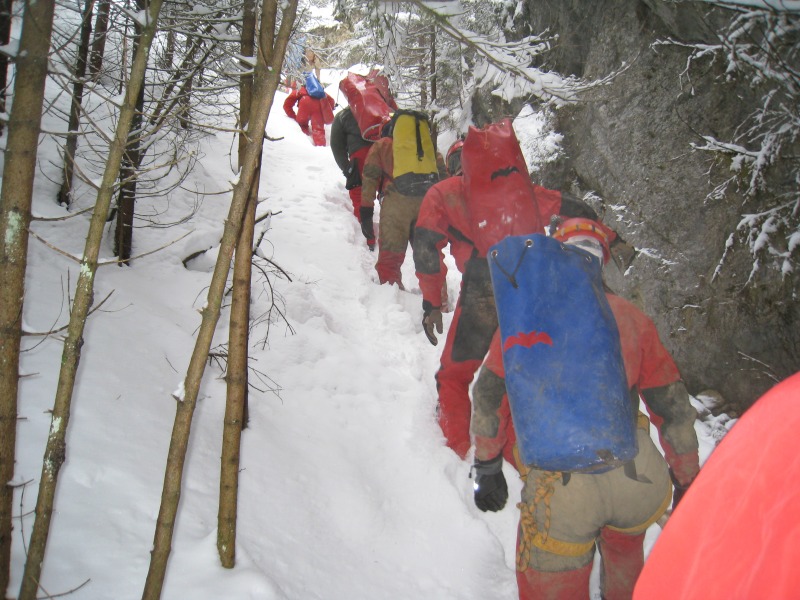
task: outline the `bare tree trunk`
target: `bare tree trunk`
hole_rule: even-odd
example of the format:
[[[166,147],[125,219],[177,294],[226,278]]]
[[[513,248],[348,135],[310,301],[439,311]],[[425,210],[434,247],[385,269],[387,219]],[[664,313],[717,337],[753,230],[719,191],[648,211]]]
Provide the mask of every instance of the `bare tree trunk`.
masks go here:
[[[191,104],[192,84],[195,74],[190,74],[183,87],[182,93],[178,98],[179,107],[177,116],[179,124],[183,129],[189,129],[191,122]]]
[[[13,493],[11,485],[14,475],[19,359],[25,274],[27,266],[28,230],[31,218],[31,206],[49,51],[54,13],[54,0],[25,3],[19,51],[17,58],[13,105],[9,121],[4,170],[0,195],[0,309],[0,594],[5,594],[9,581]]]
[[[160,598],[168,561],[176,516],[181,493],[182,479],[192,420],[207,358],[220,312],[220,307],[235,246],[238,240],[252,184],[261,154],[265,126],[280,78],[281,67],[296,14],[298,0],[280,0],[283,9],[280,28],[276,39],[275,28],[277,20],[278,0],[263,0],[262,13],[254,81],[254,98],[259,99],[253,108],[247,130],[249,141],[240,170],[240,178],[234,187],[231,204],[224,228],[218,256],[202,315],[202,321],[184,383],[184,396],[177,401],[176,413],[165,472],[165,476],[150,565],[142,596],[142,600],[155,600]]]
[[[165,48],[164,53],[158,65],[163,69],[170,70],[173,68],[173,64],[176,45],[176,35],[174,29],[171,28],[167,30],[166,35]]]
[[[58,475],[65,458],[67,430],[75,381],[79,363],[86,319],[92,304],[95,272],[105,223],[135,110],[135,104],[142,86],[150,47],[155,33],[162,0],[151,0],[140,43],[134,58],[130,81],[120,112],[116,132],[109,149],[109,153],[88,232],[64,347],[50,430],[46,446],[35,512],[36,515],[18,600],[35,600],[38,588],[53,509]],[[51,4],[39,0],[29,5]]]
[[[233,284],[233,296],[231,309],[227,372],[227,394],[223,433],[221,464],[217,546],[222,567],[233,568],[235,564],[236,533],[241,432],[246,425],[244,417],[248,394],[248,377],[247,364],[249,341],[249,327],[252,262],[252,250],[260,170],[260,163],[250,189],[244,223],[235,252]],[[244,14],[241,47],[241,56],[254,57],[256,27],[255,0],[246,0],[243,7]],[[244,131],[249,121],[252,102],[253,76],[248,75],[241,78],[240,89],[240,129]],[[247,144],[246,137],[239,135],[239,167],[243,165]],[[249,66],[243,63],[241,67],[249,70]]]
[[[110,6],[110,0],[99,0],[98,8],[94,30],[94,38],[92,43],[91,52],[90,68],[89,72],[92,77],[96,76],[102,68],[104,57],[104,52],[108,29]]]
[[[120,259],[119,266],[127,265],[132,253],[132,239],[137,183],[137,172],[141,162],[140,138],[144,103],[144,91],[140,90],[130,130],[129,140],[124,154],[120,171],[121,184],[118,194],[114,243],[114,253]]]
[[[68,132],[65,145],[64,154],[63,180],[57,196],[57,202],[62,205],[67,206],[71,205],[74,169],[74,159],[78,141],[78,131],[80,123],[82,100],[84,89],[90,38],[91,34],[91,19],[95,0],[85,0],[81,32],[74,74],[73,91],[71,101],[71,106],[68,124]]]
[[[119,265],[128,265],[128,260],[132,255],[132,240],[137,184],[138,169],[141,163],[141,128],[143,121],[144,97],[144,87],[141,86],[130,130],[128,144],[125,151],[120,172],[121,183],[118,196],[116,217],[114,251],[120,260]],[[134,34],[133,51],[135,55],[139,46],[143,28],[137,21],[134,26]],[[136,6],[139,11],[144,10],[146,4],[145,0],[136,0]]]
[[[12,0],[0,0],[0,45],[7,45],[10,40],[11,18]],[[4,113],[6,109],[6,87],[8,83],[8,57],[3,54],[0,57],[0,112]],[[5,125],[0,120],[0,135],[2,135]]]

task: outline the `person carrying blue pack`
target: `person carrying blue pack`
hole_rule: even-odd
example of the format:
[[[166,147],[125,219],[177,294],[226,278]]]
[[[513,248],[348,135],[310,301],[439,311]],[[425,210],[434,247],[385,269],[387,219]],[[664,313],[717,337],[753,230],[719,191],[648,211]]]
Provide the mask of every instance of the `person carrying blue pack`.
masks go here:
[[[473,413],[471,429],[475,445],[474,502],[481,511],[500,511],[509,497],[501,465],[510,445],[523,482],[517,548],[517,580],[520,599],[584,600],[589,598],[589,582],[596,546],[601,552],[601,596],[606,600],[629,599],[644,563],[643,544],[646,529],[678,502],[699,471],[698,443],[693,424],[697,416],[676,366],[660,340],[654,323],[631,303],[605,290],[599,270],[609,259],[610,228],[589,219],[576,218],[563,221],[550,238],[541,234],[530,235],[530,250],[553,251],[554,269],[527,290],[523,276],[526,257],[503,256],[509,238],[492,247],[498,265],[491,275],[506,278],[533,299],[527,310],[537,316],[526,323],[523,314],[504,321],[501,287],[495,286],[500,324],[473,390]],[[584,367],[599,362],[621,360],[622,396],[616,395],[614,410],[629,402],[615,426],[630,427],[636,442],[620,450],[620,457],[603,441],[594,451],[593,465],[570,469],[564,460],[577,456],[579,449],[571,447],[574,431],[558,429],[576,416],[597,410],[595,397],[608,402],[601,385],[589,385]],[[558,290],[558,297],[548,297],[547,282],[559,277],[558,253],[596,266],[594,282],[566,281],[569,288],[596,289],[598,328],[613,332],[606,349],[591,348],[593,331],[581,330],[586,348],[581,348],[581,339],[570,341],[572,349],[553,363],[549,357],[557,354],[574,322],[551,322],[546,307],[572,304],[570,293]],[[551,448],[541,448],[541,439],[527,440],[525,429],[546,424]],[[665,457],[658,450],[649,435],[650,420],[637,410],[642,399],[656,428]],[[517,386],[524,354],[533,360],[528,388]],[[589,431],[600,420],[593,416],[580,434],[602,437],[605,431]],[[582,383],[585,387],[584,397],[569,398],[570,408],[564,412],[567,390],[579,390]],[[504,323],[516,322],[514,332],[504,331]],[[573,312],[576,323],[583,308],[578,306]],[[550,421],[547,406],[560,417]],[[541,467],[538,462],[559,467]]]

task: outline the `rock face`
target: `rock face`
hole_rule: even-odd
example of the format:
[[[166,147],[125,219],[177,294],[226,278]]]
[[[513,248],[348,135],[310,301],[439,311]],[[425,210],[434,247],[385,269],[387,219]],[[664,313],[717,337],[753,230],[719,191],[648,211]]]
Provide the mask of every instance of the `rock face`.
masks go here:
[[[606,222],[641,251],[624,275],[612,265],[605,270],[610,287],[635,302],[653,318],[666,345],[673,354],[691,393],[714,388],[730,403],[744,410],[772,385],[800,369],[800,303],[797,271],[783,275],[766,259],[752,276],[754,257],[742,234],[736,235],[719,273],[715,275],[730,237],[745,214],[759,212],[763,198],[747,199],[731,185],[724,196],[712,199],[708,196],[719,182],[731,176],[730,166],[691,148],[706,133],[722,140],[733,139],[735,127],[752,111],[759,96],[747,81],[725,81],[724,65],[707,60],[686,73],[688,50],[674,45],[652,46],[658,40],[670,39],[688,42],[714,42],[715,33],[731,14],[701,3],[654,0],[527,0],[524,18],[534,32],[548,29],[559,37],[546,68],[594,80],[630,64],[611,84],[591,91],[580,104],[558,110],[558,130],[564,134],[565,157],[541,170],[542,185],[580,195],[592,191],[605,201],[596,206]],[[797,193],[797,183],[785,164],[773,168],[770,194]]]

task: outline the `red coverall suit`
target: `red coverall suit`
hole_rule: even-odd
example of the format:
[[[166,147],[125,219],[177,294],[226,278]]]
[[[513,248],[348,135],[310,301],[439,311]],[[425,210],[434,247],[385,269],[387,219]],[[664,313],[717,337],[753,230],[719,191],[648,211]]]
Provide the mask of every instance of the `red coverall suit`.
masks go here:
[[[296,93],[292,92],[285,101],[283,106],[287,116],[295,120],[306,135],[310,135],[315,146],[326,146],[325,125],[333,120],[333,108],[335,104],[333,98],[326,94],[325,98],[319,99],[310,97],[305,87],[301,87]],[[296,102],[298,106],[296,115],[293,108]]]
[[[519,469],[524,482],[518,538],[517,575],[520,599],[584,600],[589,598],[589,582],[596,542],[602,555],[601,591],[605,600],[629,599],[644,562],[643,545],[645,530],[665,512],[671,499],[670,474],[678,487],[687,487],[699,472],[697,440],[693,425],[696,415],[675,364],[661,343],[654,323],[631,303],[615,295],[606,294],[617,324],[631,401],[637,411],[641,394],[666,455],[666,464],[649,436],[647,418],[640,414],[637,436],[639,451],[634,461],[638,473],[650,480],[636,480],[626,475],[624,466],[599,474],[572,473],[565,484],[561,474],[523,467]],[[472,426],[476,447],[476,460],[492,460],[514,442],[505,392],[504,373],[498,332],[474,388],[474,412]]]
[[[487,234],[466,206],[463,177],[456,176],[435,184],[427,193],[421,205],[414,235],[414,259],[416,272],[423,298],[423,310],[442,306],[442,289],[446,276],[443,249],[449,242],[457,265],[462,274],[461,289],[440,360],[440,368],[436,375],[438,394],[438,418],[448,446],[464,459],[471,445],[469,432],[471,409],[469,387],[488,350],[491,339],[498,325],[486,254],[487,248],[498,240],[487,240]],[[561,212],[561,193],[532,184],[531,207],[539,207],[523,233],[541,232],[551,216]]]

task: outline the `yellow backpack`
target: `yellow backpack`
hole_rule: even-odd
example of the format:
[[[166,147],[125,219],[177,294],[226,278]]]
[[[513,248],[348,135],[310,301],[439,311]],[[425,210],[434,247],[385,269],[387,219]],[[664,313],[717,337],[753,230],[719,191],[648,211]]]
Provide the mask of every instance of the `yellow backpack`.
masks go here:
[[[435,151],[431,135],[428,117],[424,113],[410,110],[398,110],[393,116],[389,126],[393,140],[393,172],[392,177],[396,188],[401,194],[409,196],[424,196],[428,189],[439,180]]]

